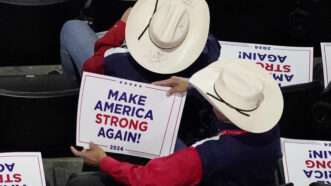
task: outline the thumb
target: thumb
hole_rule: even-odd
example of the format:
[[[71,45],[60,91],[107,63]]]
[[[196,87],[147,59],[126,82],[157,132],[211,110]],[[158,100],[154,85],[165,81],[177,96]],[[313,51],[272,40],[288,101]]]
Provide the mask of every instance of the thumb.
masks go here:
[[[168,90],[167,95],[168,96],[170,96],[177,92],[177,89],[176,88],[172,88]]]
[[[98,145],[92,142],[89,143],[90,149],[91,150],[93,150],[98,148]]]
[[[71,146],[70,145],[70,149],[73,154],[78,157],[80,157],[84,154],[82,152],[78,151],[75,147]]]

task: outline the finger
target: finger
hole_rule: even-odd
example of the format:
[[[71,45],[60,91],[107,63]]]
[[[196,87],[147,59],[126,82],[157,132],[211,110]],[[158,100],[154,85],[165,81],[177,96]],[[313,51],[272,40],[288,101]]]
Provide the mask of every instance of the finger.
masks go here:
[[[78,151],[75,147],[71,146],[70,147],[71,152],[72,152],[75,156],[82,157],[84,152],[82,151]]]
[[[92,150],[98,148],[98,145],[94,144],[96,143],[90,142],[89,145],[90,146],[90,150]]]
[[[175,85],[175,81],[174,83],[173,79],[165,79],[167,80],[156,81],[152,83],[153,85],[164,86],[171,86]]]
[[[168,90],[167,95],[168,96],[170,96],[177,92],[177,89],[176,88],[172,88]]]

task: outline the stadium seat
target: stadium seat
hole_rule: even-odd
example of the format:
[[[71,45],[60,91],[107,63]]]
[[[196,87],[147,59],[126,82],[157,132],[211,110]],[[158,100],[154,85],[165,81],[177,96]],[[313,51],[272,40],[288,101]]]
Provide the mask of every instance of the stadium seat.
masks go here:
[[[43,157],[55,157],[72,156],[68,146],[75,144],[76,116],[79,90],[79,84],[70,78],[61,74],[53,74],[51,75],[24,76],[0,77],[0,119],[2,135],[0,137],[1,142],[0,147],[0,152],[27,151],[38,151],[42,153]]]

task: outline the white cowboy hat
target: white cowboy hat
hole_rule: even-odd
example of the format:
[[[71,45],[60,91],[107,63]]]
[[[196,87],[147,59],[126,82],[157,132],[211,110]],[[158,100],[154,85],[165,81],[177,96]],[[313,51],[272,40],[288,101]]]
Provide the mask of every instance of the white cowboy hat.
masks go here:
[[[232,62],[224,61],[217,61],[204,68],[196,73],[191,77],[190,82],[216,109],[222,113],[236,126],[246,131],[254,133],[263,133],[273,128],[277,123],[282,115],[283,107],[283,96],[277,83],[270,74],[256,64],[252,63],[236,61]]]
[[[156,73],[165,74],[172,74],[183,70],[190,66],[200,55],[206,43],[209,30],[209,9],[205,0],[138,0],[132,9],[128,18],[126,26],[125,35],[128,48],[134,59],[142,66],[146,69]]]

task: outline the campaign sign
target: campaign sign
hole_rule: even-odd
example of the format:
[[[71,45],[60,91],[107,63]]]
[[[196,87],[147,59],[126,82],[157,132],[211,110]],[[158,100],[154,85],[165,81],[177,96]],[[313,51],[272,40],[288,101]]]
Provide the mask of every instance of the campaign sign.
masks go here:
[[[82,78],[78,109],[77,122],[77,131],[76,142],[78,146],[88,147],[89,142],[93,142],[102,147],[105,151],[149,158],[153,158],[167,155],[173,152],[186,96],[178,94],[177,95],[167,96],[168,87],[163,87],[107,76],[90,73],[84,73]]]
[[[267,45],[246,43],[230,42],[220,41],[221,49],[221,54],[220,59],[231,60],[241,60],[249,62],[255,63],[263,68],[268,71],[279,84],[281,86],[286,86],[304,83],[311,82],[313,77],[313,47],[291,47],[283,46]]]
[[[323,64],[324,82],[326,88],[327,86],[330,81],[331,75],[331,43],[321,43],[321,48]]]
[[[331,183],[331,142],[329,141],[302,140],[297,140],[282,138],[281,140],[282,144],[283,158],[284,171],[286,182],[291,182],[295,185],[308,185],[313,182]]]
[[[24,153],[0,153],[0,186],[46,186],[44,172],[41,155],[40,153]]]

